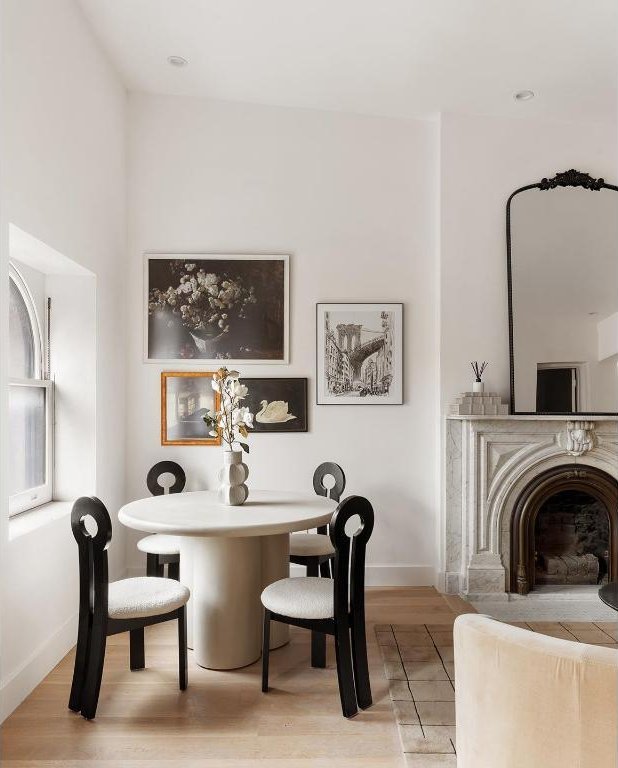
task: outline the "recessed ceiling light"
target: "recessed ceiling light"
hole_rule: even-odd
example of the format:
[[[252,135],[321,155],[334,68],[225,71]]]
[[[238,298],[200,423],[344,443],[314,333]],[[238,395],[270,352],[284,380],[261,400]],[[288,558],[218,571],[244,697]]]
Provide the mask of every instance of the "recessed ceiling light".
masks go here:
[[[514,93],[514,99],[517,101],[525,101],[533,99],[535,97],[535,93],[531,90],[522,90]]]
[[[175,55],[172,55],[167,58],[169,64],[175,67],[183,67],[188,65],[188,60],[183,57]]]

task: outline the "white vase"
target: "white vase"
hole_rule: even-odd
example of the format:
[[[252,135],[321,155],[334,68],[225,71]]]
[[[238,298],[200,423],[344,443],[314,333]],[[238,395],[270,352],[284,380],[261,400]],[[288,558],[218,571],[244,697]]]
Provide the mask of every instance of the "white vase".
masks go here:
[[[220,483],[219,492],[219,497],[222,503],[233,506],[242,505],[246,500],[248,496],[248,488],[245,482],[247,479],[249,472],[248,466],[242,461],[242,451],[227,450],[223,451],[224,463],[219,473],[219,479]]]
[[[484,382],[480,381],[474,381],[473,384],[473,392],[476,393],[483,393],[484,391]]]

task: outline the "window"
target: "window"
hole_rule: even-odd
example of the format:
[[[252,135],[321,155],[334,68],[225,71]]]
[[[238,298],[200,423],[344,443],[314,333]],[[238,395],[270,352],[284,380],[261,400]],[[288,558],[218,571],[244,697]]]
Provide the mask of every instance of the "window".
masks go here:
[[[9,275],[9,491],[9,514],[15,514],[52,500],[52,432],[53,394],[52,383],[46,379],[43,363],[43,343],[38,319],[32,296],[20,272],[11,264]]]

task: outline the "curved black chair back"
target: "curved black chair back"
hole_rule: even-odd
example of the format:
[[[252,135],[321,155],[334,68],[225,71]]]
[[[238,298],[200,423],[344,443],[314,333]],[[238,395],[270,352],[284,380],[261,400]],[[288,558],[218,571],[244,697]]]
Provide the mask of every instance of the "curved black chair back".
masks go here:
[[[346,482],[344,473],[341,467],[337,464],[333,462],[324,462],[318,466],[313,475],[313,486],[316,494],[321,496],[328,497],[338,502],[345,489]],[[324,479],[328,476],[332,476],[335,481],[334,485],[329,489],[324,484]]]
[[[175,481],[173,485],[169,487],[169,493],[180,493],[184,489],[186,482],[186,476],[184,471],[180,465],[172,461],[162,461],[155,464],[148,472],[146,481],[148,489],[152,495],[163,495],[166,489],[159,482],[159,477],[165,473],[170,473],[174,475]]]
[[[346,615],[349,609],[355,613],[359,621],[364,621],[364,598],[366,546],[374,528],[374,514],[372,506],[366,498],[359,496],[350,496],[340,503],[334,513],[330,523],[330,537],[335,549],[334,576],[334,601],[335,617]],[[346,523],[357,515],[361,523],[352,535],[346,532]]]
[[[80,582],[80,611],[86,610],[107,617],[108,587],[108,565],[107,550],[112,538],[112,525],[110,516],[104,504],[97,497],[81,497],[74,503],[71,514],[71,528],[78,545]],[[96,533],[90,535],[85,524],[87,518],[91,518],[96,525]]]

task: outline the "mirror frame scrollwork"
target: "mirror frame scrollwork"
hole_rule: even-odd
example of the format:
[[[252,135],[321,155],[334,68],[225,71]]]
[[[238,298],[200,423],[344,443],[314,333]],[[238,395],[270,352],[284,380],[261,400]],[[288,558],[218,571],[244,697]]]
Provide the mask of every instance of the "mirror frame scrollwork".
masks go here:
[[[509,197],[506,204],[507,277],[508,306],[509,350],[510,380],[510,412],[514,415],[536,415],[538,411],[518,411],[516,407],[515,394],[515,378],[513,306],[511,244],[511,205],[514,198],[523,192],[534,189],[546,191],[562,187],[581,187],[594,192],[603,189],[608,189],[618,192],[618,186],[606,183],[603,178],[593,178],[590,174],[573,169],[562,172],[558,172],[555,176],[542,178],[541,181],[523,186],[515,190]],[[618,412],[590,412],[578,411],[570,414],[550,414],[567,416],[578,415],[616,416]]]

